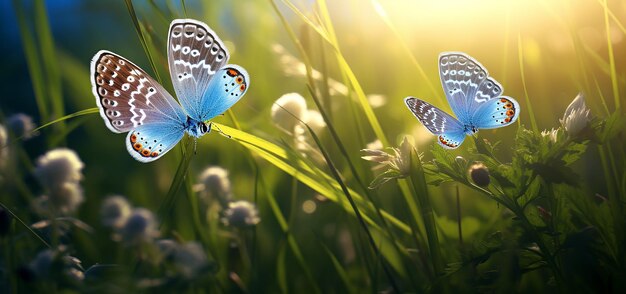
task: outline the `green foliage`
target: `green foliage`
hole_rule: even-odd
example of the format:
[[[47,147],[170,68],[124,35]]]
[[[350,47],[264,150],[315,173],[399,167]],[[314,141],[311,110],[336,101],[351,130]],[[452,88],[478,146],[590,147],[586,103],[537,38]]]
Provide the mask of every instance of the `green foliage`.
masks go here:
[[[571,34],[572,58],[558,68],[550,66],[549,48],[560,46],[514,27],[519,10],[509,6],[502,42],[490,40],[496,49],[475,49],[489,56],[490,73],[523,105],[517,126],[481,131],[456,150],[446,150],[412,128],[419,124],[404,108],[399,98],[411,94],[445,105],[434,63],[438,51],[466,47],[449,36],[450,30],[437,31],[420,9],[415,17],[404,5],[435,11],[439,4],[385,1],[194,1],[125,1],[85,4],[85,10],[116,6],[105,13],[126,22],[123,43],[91,38],[75,49],[59,42],[44,0],[30,5],[12,0],[30,83],[34,108],[41,124],[31,132],[42,134],[34,139],[10,133],[0,146],[0,292],[189,292],[403,293],[548,292],[622,292],[626,287],[626,157],[623,149],[626,127],[619,91],[624,92],[623,62],[613,54],[621,48],[615,30],[626,34],[614,3],[595,2],[607,34],[602,53],[582,39],[585,27],[554,16]],[[89,59],[95,46],[130,55],[172,92],[165,55],[165,33],[170,20],[181,16],[204,20],[227,43],[233,61],[249,70],[252,86],[241,102],[213,122],[215,133],[195,142],[187,136],[170,154],[151,164],[137,164],[125,152],[122,138],[107,131],[97,114],[89,83]],[[60,146],[71,148],[80,156],[80,164],[66,159],[64,172],[74,167],[78,189],[66,193],[76,198],[50,200],[51,190],[37,181],[42,155]],[[297,90],[322,120],[314,124],[297,115],[297,130],[281,130],[270,118],[275,98]],[[604,114],[573,117],[579,124],[568,124],[564,118],[555,130],[540,132],[540,125],[554,126],[571,96],[580,90],[586,92],[591,110],[602,109]],[[400,17],[405,9],[415,21],[428,20],[428,29],[417,34]],[[106,210],[104,204],[115,193],[127,202]],[[207,179],[201,169],[217,166],[226,172]],[[388,97],[385,105],[376,105],[369,95],[378,92]],[[478,165],[489,181],[479,181],[469,172]],[[554,2],[543,5],[567,12],[573,5]],[[107,214],[123,218],[122,226],[104,222]],[[63,215],[62,205],[73,201],[79,209]],[[430,30],[441,43],[427,46]],[[237,200],[248,204],[226,213]],[[467,22],[468,37],[476,34]],[[237,222],[224,221],[234,216]]]

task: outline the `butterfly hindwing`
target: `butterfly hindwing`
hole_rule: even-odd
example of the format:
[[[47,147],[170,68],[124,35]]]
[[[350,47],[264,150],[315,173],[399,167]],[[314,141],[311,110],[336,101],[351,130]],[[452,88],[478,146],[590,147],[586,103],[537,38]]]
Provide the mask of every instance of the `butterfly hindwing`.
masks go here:
[[[185,112],[196,120],[204,110],[201,101],[206,92],[213,77],[229,60],[229,53],[223,42],[205,23],[191,19],[178,19],[171,23],[168,36],[168,59],[171,78],[177,96]]]
[[[241,99],[248,89],[250,80],[247,72],[241,67],[237,65],[226,65],[224,68],[219,70],[214,78],[210,82],[206,92],[202,98],[200,106],[201,111],[196,119],[200,121],[205,121],[223,113]]]
[[[185,122],[186,116],[176,101],[163,87],[140,68],[126,59],[114,53],[102,50],[93,57],[91,64],[91,76],[92,90],[102,117],[110,130],[117,133],[122,133],[147,124],[164,121],[174,121]]]
[[[490,129],[497,128],[509,125],[516,121],[519,115],[520,107],[517,101],[510,97],[502,96],[496,99],[492,99],[480,105],[476,112],[473,115],[472,122],[475,127],[481,129]]]
[[[178,124],[170,121],[165,121],[141,126],[129,132],[126,138],[126,146],[130,155],[137,160],[144,163],[154,161],[162,156],[170,150],[182,139],[184,132],[182,124]]]

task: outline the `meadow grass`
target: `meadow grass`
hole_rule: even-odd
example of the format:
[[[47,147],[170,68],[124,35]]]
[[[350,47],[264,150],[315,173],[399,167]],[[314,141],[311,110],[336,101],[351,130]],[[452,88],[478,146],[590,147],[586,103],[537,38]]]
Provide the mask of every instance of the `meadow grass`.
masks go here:
[[[490,34],[483,34],[490,22],[479,17],[462,26],[453,18],[466,19],[450,9],[470,9],[460,1],[347,1],[343,2],[274,0],[250,2],[118,1],[108,13],[119,18],[129,38],[122,43],[88,40],[80,47],[65,46],[55,40],[54,19],[43,0],[26,3],[12,1],[32,93],[23,95],[31,97],[39,126],[19,134],[2,119],[0,166],[0,245],[0,288],[5,292],[297,292],[329,293],[394,292],[622,292],[626,287],[626,150],[623,145],[626,126],[620,93],[626,89],[625,60],[617,53],[625,50],[624,5],[616,1],[600,0],[574,4],[563,1],[482,1],[473,12],[505,21]],[[232,61],[249,70],[251,89],[239,103],[213,122],[213,133],[196,142],[187,136],[167,155],[152,164],[138,164],[127,154],[122,137],[106,130],[94,104],[89,79],[89,56],[101,48],[121,53],[140,64],[172,94],[165,48],[170,20],[182,17],[196,18],[210,25],[230,48]],[[449,110],[439,82],[436,60],[440,51],[464,51],[477,58],[505,88],[504,95],[516,98],[523,110],[518,123],[496,131],[482,130],[456,150],[442,149],[403,105],[403,97],[415,96]],[[297,91],[308,104],[301,111],[318,113],[321,122],[296,114],[288,105],[272,108],[278,96]],[[285,129],[271,111],[282,111],[297,122],[293,129]],[[221,166],[228,174],[201,179],[202,170],[211,166]],[[3,100],[1,117],[23,110]],[[545,23],[542,28],[519,21],[530,15]],[[435,18],[444,11],[449,14],[452,29]],[[385,96],[382,106],[371,101],[371,93]],[[62,169],[45,163],[53,158],[64,164]],[[118,224],[107,224],[108,216],[124,220]],[[585,32],[603,30],[599,37]],[[108,196],[123,195],[117,203]],[[366,147],[376,141],[380,147]]]

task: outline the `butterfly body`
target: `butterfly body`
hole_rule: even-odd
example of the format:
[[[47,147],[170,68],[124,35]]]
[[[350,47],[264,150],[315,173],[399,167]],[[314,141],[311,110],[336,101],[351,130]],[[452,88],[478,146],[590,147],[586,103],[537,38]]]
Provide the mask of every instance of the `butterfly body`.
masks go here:
[[[173,21],[170,26],[168,42],[168,63],[173,86],[178,98],[178,102],[157,82],[139,67],[128,60],[114,53],[104,50],[97,53],[92,60],[91,69],[92,88],[101,116],[110,130],[117,133],[128,132],[126,143],[127,149],[131,156],[141,162],[149,162],[159,158],[174,147],[186,133],[192,137],[199,138],[211,131],[211,119],[227,110],[245,94],[249,85],[249,77],[245,69],[237,65],[227,64],[230,55],[218,36],[204,23],[191,19],[179,19]]]
[[[451,108],[457,117],[453,117],[442,110],[418,98],[410,97],[405,98],[405,103],[409,109],[422,124],[432,133],[438,136],[438,143],[445,148],[454,149],[461,145],[466,136],[474,135],[480,129],[491,129],[506,126],[516,121],[519,115],[520,106],[512,97],[502,96],[502,86],[495,80],[490,77],[487,71],[480,63],[464,53],[454,52],[440,54],[439,63],[440,77],[444,91]]]

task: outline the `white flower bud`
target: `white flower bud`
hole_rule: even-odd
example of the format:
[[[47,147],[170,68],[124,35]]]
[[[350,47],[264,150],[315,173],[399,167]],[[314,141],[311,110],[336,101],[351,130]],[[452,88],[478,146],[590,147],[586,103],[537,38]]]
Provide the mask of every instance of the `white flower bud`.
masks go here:
[[[158,230],[155,218],[151,211],[143,208],[138,208],[133,210],[132,214],[128,218],[126,222],[120,231],[120,236],[122,241],[127,244],[139,244],[151,241],[160,234]]]
[[[7,119],[7,124],[9,128],[13,133],[17,137],[21,137],[24,139],[28,139],[38,134],[32,132],[36,126],[33,121],[31,117],[27,115],[22,113],[18,113],[11,116]]]
[[[277,125],[281,128],[290,133],[294,131],[295,126],[300,123],[298,119],[303,119],[307,112],[307,106],[304,97],[297,93],[289,93],[282,96],[273,103],[271,110],[271,115],[274,122]]]
[[[228,175],[228,171],[222,167],[216,166],[212,166],[207,168],[203,171],[199,177],[199,181],[202,186],[203,196],[205,201],[212,199],[216,199],[220,201],[225,203],[231,200],[231,184]]]
[[[120,196],[108,196],[104,201],[101,207],[100,212],[102,223],[106,226],[114,228],[121,228],[126,222],[132,211],[132,208],[128,201],[124,197]]]
[[[230,202],[228,208],[224,212],[224,216],[222,219],[223,223],[228,226],[241,227],[246,227],[253,226],[259,223],[260,219],[258,215],[258,211],[253,203],[246,201],[236,201],[234,202]]]
[[[575,136],[588,125],[591,119],[590,111],[587,107],[584,100],[584,96],[580,93],[570,104],[567,108],[563,116],[563,117],[560,121],[563,126],[567,132],[569,136]]]
[[[38,158],[35,170],[35,175],[44,187],[50,190],[55,190],[62,186],[68,182],[78,182],[82,177],[81,171],[84,166],[84,164],[73,150],[63,148],[59,148],[50,151]]]

